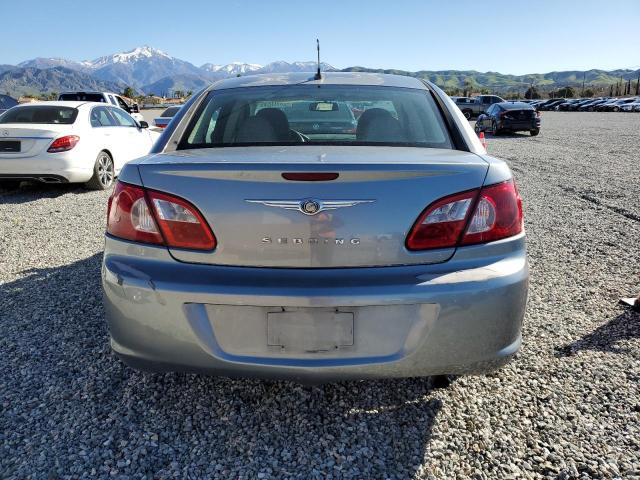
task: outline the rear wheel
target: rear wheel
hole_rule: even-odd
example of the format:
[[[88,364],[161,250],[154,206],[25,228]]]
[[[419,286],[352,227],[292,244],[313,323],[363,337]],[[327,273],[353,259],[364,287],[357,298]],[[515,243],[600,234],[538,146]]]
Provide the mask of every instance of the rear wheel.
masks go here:
[[[541,129],[534,129],[530,130],[530,135],[533,136],[537,136],[539,134],[540,130]]]
[[[492,135],[497,136],[499,135],[500,131],[498,128],[497,123],[494,121],[492,121],[492,129],[491,131]]]
[[[104,190],[109,188],[113,183],[115,176],[113,159],[106,151],[101,151],[97,157],[94,166],[94,173],[91,179],[86,183],[86,187],[95,190]]]
[[[0,189],[10,190],[14,190],[20,187],[21,181],[19,180],[0,180]]]
[[[481,129],[478,122],[477,121],[474,127],[474,130],[476,134],[479,134],[481,131]]]
[[[462,112],[465,117],[467,120],[471,119],[472,115],[472,111],[467,109]]]

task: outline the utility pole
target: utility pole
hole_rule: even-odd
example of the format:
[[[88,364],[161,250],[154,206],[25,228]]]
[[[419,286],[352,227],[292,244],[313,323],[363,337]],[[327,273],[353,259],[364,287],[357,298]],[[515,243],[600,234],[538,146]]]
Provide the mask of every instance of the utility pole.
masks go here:
[[[587,71],[583,72],[582,93],[581,94],[582,97],[584,97],[585,85],[586,72]]]

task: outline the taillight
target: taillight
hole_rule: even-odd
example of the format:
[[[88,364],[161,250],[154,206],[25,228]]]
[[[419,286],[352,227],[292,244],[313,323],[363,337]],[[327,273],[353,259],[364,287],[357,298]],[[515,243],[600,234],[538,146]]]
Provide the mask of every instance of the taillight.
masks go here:
[[[461,245],[466,245],[489,242],[513,236],[519,234],[523,228],[523,220],[522,201],[513,180],[500,183],[482,188],[475,210],[464,235],[461,241]]]
[[[523,225],[522,203],[513,179],[502,183],[484,187],[480,191],[476,190],[464,192],[443,198],[430,205],[420,216],[409,233],[406,242],[406,248],[413,251],[440,248],[452,248],[457,246],[489,242],[516,235],[522,231]]]
[[[52,142],[47,151],[50,153],[56,153],[70,150],[74,148],[80,139],[80,137],[76,135],[67,135],[69,136],[64,136],[57,139]]]
[[[181,248],[199,250],[213,250],[216,245],[216,239],[204,218],[195,207],[188,202],[172,195],[146,189],[121,182],[117,182],[108,204],[107,232],[116,237],[139,242],[163,245],[173,248]]]
[[[468,219],[470,210],[478,193],[477,189],[443,198],[430,205],[420,216],[414,225],[407,238],[406,245],[409,250],[420,250],[453,247],[457,245]]]

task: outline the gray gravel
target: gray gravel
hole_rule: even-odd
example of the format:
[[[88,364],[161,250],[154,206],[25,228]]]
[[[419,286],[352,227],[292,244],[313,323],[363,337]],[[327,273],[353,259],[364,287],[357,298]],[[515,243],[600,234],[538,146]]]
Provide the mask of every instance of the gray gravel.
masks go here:
[[[0,478],[412,478],[640,478],[640,316],[617,306],[617,298],[640,292],[640,114],[544,113],[541,136],[515,135],[488,139],[490,152],[511,162],[524,199],[533,279],[521,353],[511,365],[488,377],[462,377],[447,390],[434,390],[428,379],[350,382],[306,388],[291,383],[225,379],[178,374],[139,374],[125,367],[110,354],[100,297],[99,275],[106,193],[88,192],[76,187],[29,186],[17,192],[0,192]]]

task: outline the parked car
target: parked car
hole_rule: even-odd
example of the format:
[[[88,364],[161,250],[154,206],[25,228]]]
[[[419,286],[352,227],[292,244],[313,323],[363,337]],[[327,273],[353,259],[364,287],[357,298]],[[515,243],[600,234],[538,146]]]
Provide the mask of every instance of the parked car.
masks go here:
[[[193,96],[164,131],[151,155],[125,164],[110,200],[102,273],[106,314],[114,353],[138,369],[190,371],[235,376],[283,377],[311,383],[350,378],[421,376],[487,372],[507,362],[519,348],[527,294],[528,274],[520,198],[507,163],[490,157],[453,101],[432,83],[409,77],[377,74],[329,72],[312,81],[306,73],[249,76],[222,80]],[[338,137],[321,132],[304,134],[288,125],[291,104],[304,102],[330,117],[339,103],[376,105],[361,114],[355,131]],[[281,112],[260,115],[267,108]]]
[[[595,109],[599,111],[618,112],[620,111],[622,106],[632,103],[638,99],[635,97],[626,98],[620,99],[614,102],[603,104]]]
[[[180,110],[181,106],[173,106],[165,109],[160,116],[154,119],[154,125],[159,128],[164,129],[169,123],[179,110]]]
[[[625,105],[620,106],[620,111],[629,112],[636,112],[640,111],[640,99],[637,99],[632,102],[624,104]]]
[[[538,110],[543,111],[547,111],[554,110],[556,106],[560,105],[560,104],[565,102],[568,99],[562,98],[558,99],[551,99],[547,101],[546,101],[539,105]]]
[[[607,98],[601,98],[592,101],[583,105],[578,108],[578,111],[594,111],[597,106],[604,103],[609,101],[611,99]]]
[[[18,105],[18,101],[16,100],[12,97],[8,95],[6,95],[0,94],[0,115],[6,111],[14,106]]]
[[[593,101],[593,99],[589,98],[585,98],[587,99],[579,99],[578,101],[574,102],[566,107],[565,110],[570,111],[577,111],[580,107]]]
[[[594,111],[606,111],[609,107],[609,106],[614,104],[620,100],[619,98],[611,98],[606,101],[595,106]]]
[[[530,131],[531,136],[535,136],[539,134],[541,123],[539,115],[533,107],[521,102],[503,102],[491,106],[485,113],[480,115],[477,120],[475,126],[476,133],[485,132],[489,132],[494,135],[498,135],[504,132]]]
[[[466,101],[460,102],[456,102],[456,104],[466,118],[470,119],[477,116],[482,113],[493,104],[506,101],[502,98],[494,95],[481,95],[477,97],[474,97]]]
[[[64,92],[60,94],[58,100],[61,101],[73,101],[96,102],[100,102],[110,104],[120,108],[130,114],[136,121],[140,122],[144,121],[144,117],[139,112],[139,106],[135,103],[130,104],[123,99],[120,95],[110,92],[79,92]]]
[[[34,180],[47,183],[86,182],[87,187],[94,189],[108,189],[126,161],[148,154],[159,133],[148,131],[146,122],[137,123],[132,117],[121,109],[113,106],[95,103],[62,101],[17,105],[0,116],[0,182],[6,187],[15,187],[23,180]]]

